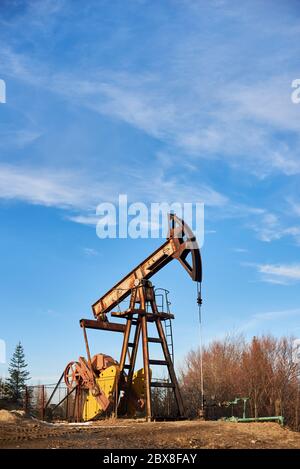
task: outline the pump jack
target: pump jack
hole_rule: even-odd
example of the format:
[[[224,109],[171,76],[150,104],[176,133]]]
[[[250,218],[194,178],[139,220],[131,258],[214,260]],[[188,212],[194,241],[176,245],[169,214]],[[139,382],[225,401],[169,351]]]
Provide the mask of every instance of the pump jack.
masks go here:
[[[83,331],[87,355],[87,360],[81,356],[78,362],[69,362],[58,384],[58,386],[63,377],[70,393],[75,390],[75,401],[74,405],[77,409],[77,419],[89,420],[112,413],[125,416],[134,415],[136,411],[143,411],[148,421],[154,418],[151,399],[151,387],[169,388],[173,391],[177,408],[177,417],[184,418],[184,406],[162,322],[175,318],[170,312],[160,312],[157,305],[154,288],[149,279],[174,259],[177,259],[195,282],[202,282],[202,268],[200,251],[195,237],[188,225],[174,214],[168,214],[169,230],[167,239],[162,245],[93,304],[92,308],[95,319],[80,319],[80,325]],[[93,329],[123,333],[123,343],[119,362],[104,354],[90,355],[86,329]],[[169,380],[157,382],[151,380],[152,374],[150,365],[167,366]],[[161,344],[164,360],[149,359],[149,343]],[[140,338],[142,336],[143,369],[135,372],[135,366]],[[129,308],[123,311],[113,310],[130,295]],[[148,337],[148,323],[154,323],[159,337]],[[110,312],[111,317],[125,319],[125,323],[110,322],[107,316]],[[133,331],[133,341],[129,340]]]

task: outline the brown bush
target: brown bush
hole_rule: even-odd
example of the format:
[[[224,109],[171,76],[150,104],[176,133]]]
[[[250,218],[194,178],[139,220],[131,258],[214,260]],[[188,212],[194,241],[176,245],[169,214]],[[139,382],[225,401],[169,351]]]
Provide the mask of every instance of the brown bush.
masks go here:
[[[299,419],[299,365],[292,362],[292,350],[293,338],[275,338],[270,336],[254,337],[248,344],[242,336],[238,337],[228,337],[221,341],[215,341],[203,349],[203,363],[204,397],[207,409],[214,407],[220,411],[212,413],[217,417],[228,414],[228,408],[225,403],[232,400],[236,397],[250,397],[247,409],[247,417],[283,415],[286,423],[294,429],[300,430]],[[200,351],[192,350],[187,356],[180,373],[180,381],[187,411],[189,416],[196,416],[200,408],[201,401],[200,374]],[[235,415],[242,410],[239,408],[234,409]]]

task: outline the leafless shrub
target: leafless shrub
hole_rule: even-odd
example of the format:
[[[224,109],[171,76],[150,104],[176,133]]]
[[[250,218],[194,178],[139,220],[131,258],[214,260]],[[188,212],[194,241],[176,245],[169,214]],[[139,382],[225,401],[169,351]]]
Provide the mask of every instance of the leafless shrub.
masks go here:
[[[203,363],[204,395],[206,404],[208,408],[213,406],[223,411],[215,413],[219,416],[229,414],[224,403],[231,401],[236,397],[249,397],[248,417],[283,415],[287,424],[295,430],[300,430],[299,413],[299,376],[299,365],[294,363],[292,359],[292,350],[293,338],[275,338],[271,336],[254,337],[248,344],[242,336],[227,338],[221,341],[215,341],[203,350]],[[200,350],[192,350],[185,359],[185,363],[180,372],[180,380],[188,415],[192,417],[197,416],[201,402],[200,375]]]

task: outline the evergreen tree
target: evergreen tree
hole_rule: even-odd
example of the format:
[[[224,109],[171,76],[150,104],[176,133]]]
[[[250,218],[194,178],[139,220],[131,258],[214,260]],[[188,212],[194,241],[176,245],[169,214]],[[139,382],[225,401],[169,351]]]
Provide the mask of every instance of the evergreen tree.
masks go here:
[[[5,393],[5,389],[6,389],[4,381],[0,376],[0,398],[2,398]]]
[[[16,347],[10,362],[8,370],[9,372],[9,377],[7,380],[6,385],[7,395],[14,401],[20,400],[23,396],[27,380],[30,379],[29,373],[27,370],[27,364],[25,360],[25,356],[23,347],[19,341]]]

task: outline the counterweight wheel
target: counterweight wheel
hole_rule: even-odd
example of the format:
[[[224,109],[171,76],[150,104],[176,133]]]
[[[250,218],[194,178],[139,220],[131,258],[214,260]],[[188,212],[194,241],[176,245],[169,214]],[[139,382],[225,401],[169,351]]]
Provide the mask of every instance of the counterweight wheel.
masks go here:
[[[81,384],[82,379],[79,372],[80,364],[75,361],[71,361],[66,367],[64,373],[64,380],[66,385],[69,389],[73,389],[77,385]]]

